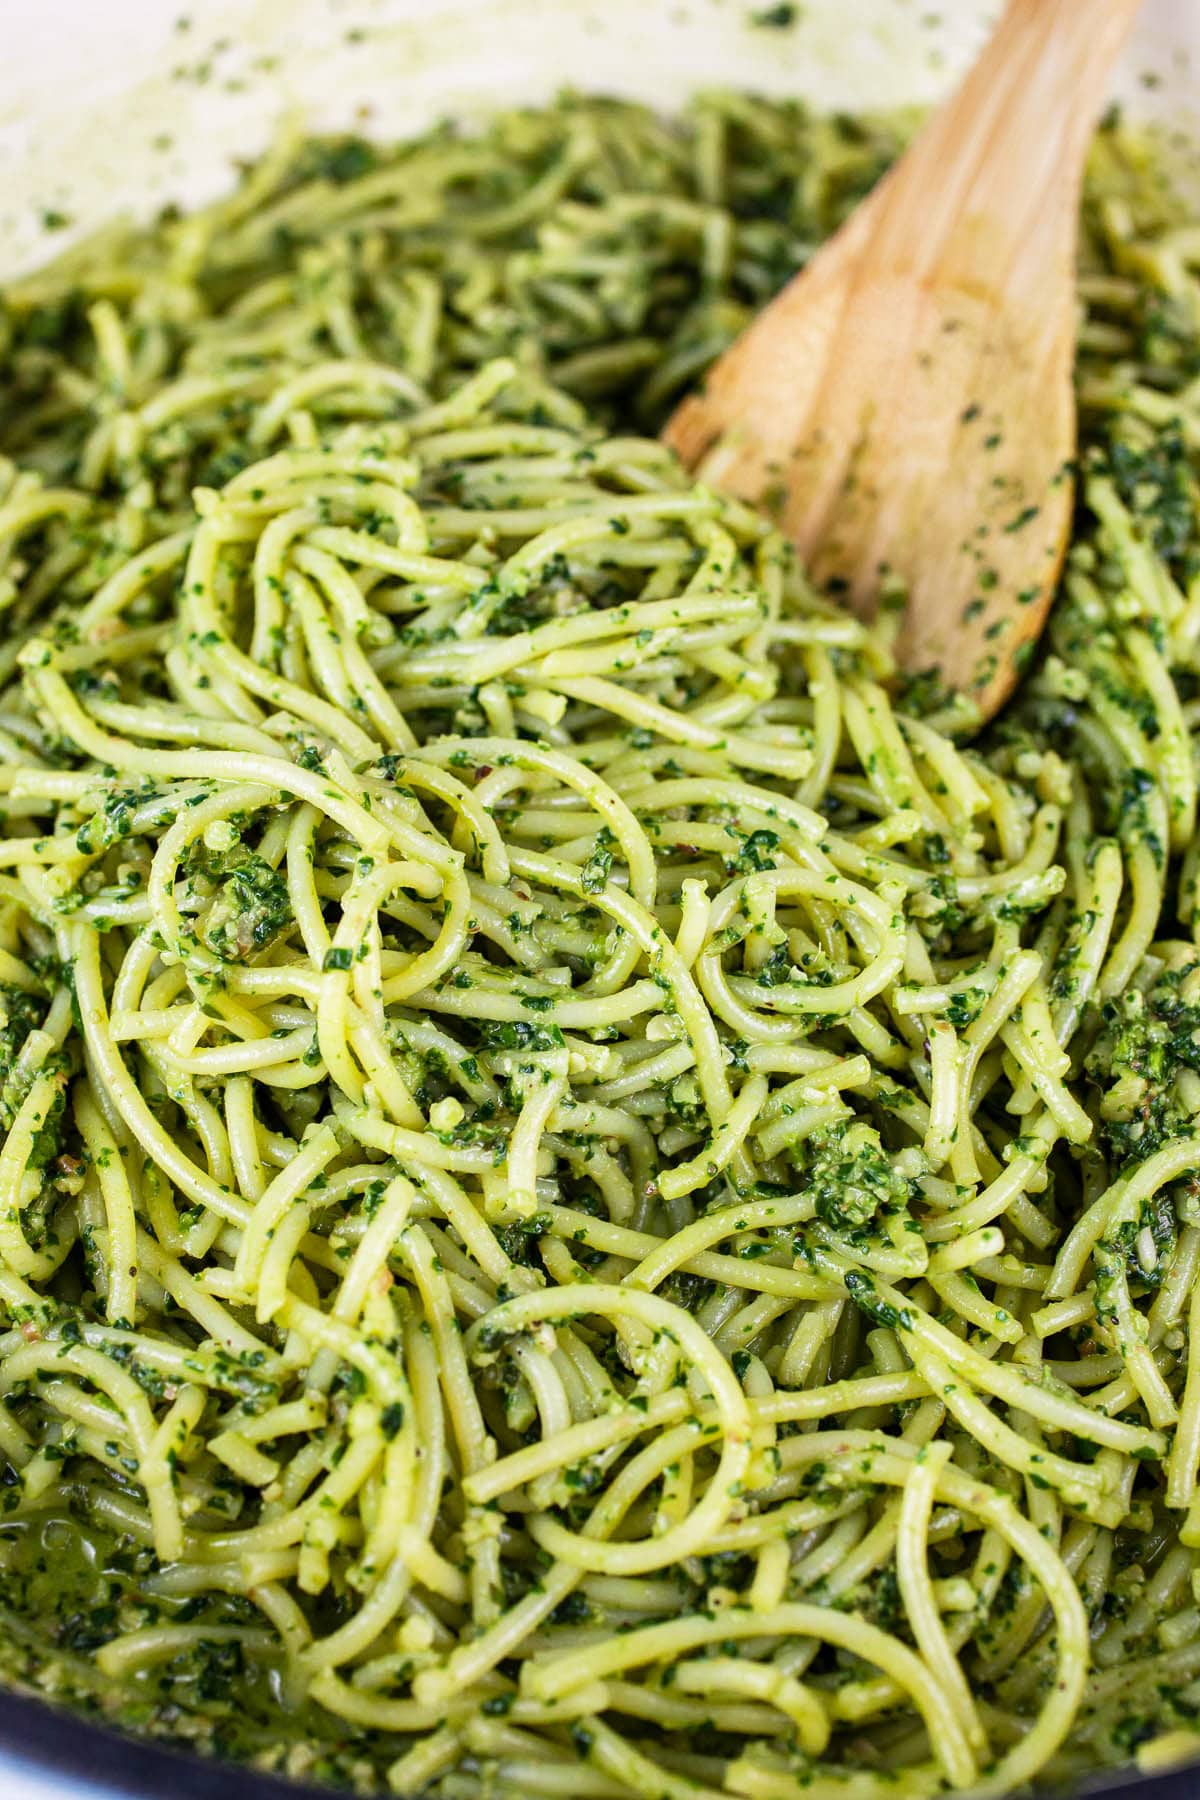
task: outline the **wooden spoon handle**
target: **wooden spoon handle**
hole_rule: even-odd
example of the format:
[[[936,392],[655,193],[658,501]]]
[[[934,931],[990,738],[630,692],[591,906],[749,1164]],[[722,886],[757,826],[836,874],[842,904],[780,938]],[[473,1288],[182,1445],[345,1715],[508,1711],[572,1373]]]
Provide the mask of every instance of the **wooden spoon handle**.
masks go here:
[[[1083,166],[1094,123],[1113,64],[1142,0],[1011,0],[1001,22],[959,89],[881,187],[871,224],[873,264],[907,270],[917,277],[973,285],[978,281],[1007,304],[1045,292],[1048,275],[1058,280],[1063,259],[1071,257]]]

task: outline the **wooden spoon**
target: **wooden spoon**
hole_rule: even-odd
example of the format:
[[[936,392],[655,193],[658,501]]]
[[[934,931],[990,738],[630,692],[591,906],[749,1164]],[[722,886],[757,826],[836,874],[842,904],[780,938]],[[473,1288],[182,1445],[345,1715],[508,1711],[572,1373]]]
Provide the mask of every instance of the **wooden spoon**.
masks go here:
[[[1011,0],[1001,22],[964,83],[849,220],[713,366],[702,391],[682,402],[662,435],[703,480],[770,510],[792,537],[817,581],[843,587],[849,606],[872,618],[886,577],[901,581],[908,595],[896,655],[909,674],[933,672],[983,719],[1010,693],[1049,609],[1070,526],[1074,449],[1075,250],[1082,175],[1089,139],[1111,67],[1141,0]]]

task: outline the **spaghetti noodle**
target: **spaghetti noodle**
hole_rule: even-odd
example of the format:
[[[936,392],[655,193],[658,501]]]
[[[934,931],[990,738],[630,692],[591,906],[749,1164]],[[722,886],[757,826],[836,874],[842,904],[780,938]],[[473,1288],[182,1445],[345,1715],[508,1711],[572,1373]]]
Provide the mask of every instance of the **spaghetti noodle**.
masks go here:
[[[1117,125],[1101,134],[1089,186],[1080,381],[1086,433],[1079,527],[1045,655],[987,739],[964,748],[922,686],[895,699],[887,642],[811,591],[769,522],[687,480],[645,429],[869,184],[895,148],[886,130],[718,96],[674,126],[617,104],[576,100],[384,153],[353,141],[279,148],[207,214],[104,232],[5,295],[0,406],[1,791],[0,1535],[15,1676],[258,1764],[439,1798],[1005,1795],[1036,1776],[1188,1753],[1200,1694],[1200,964],[1193,736],[1200,685],[1196,238]]]

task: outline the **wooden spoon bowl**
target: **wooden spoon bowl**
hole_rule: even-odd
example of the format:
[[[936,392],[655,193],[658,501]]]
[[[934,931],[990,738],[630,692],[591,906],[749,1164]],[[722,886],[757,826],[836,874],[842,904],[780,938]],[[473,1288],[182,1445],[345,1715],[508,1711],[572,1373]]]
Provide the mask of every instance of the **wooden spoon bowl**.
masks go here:
[[[1075,261],[1082,169],[1111,68],[1141,0],[1012,0],[994,34],[962,85],[852,217],[712,367],[702,391],[682,402],[662,435],[701,479],[769,510],[793,539],[815,579],[840,591],[859,616],[873,618],[882,589],[899,581],[907,597],[896,654],[906,672],[931,676],[966,698],[979,721],[993,714],[1011,691],[1042,627],[1054,593],[1071,523],[1074,450]]]

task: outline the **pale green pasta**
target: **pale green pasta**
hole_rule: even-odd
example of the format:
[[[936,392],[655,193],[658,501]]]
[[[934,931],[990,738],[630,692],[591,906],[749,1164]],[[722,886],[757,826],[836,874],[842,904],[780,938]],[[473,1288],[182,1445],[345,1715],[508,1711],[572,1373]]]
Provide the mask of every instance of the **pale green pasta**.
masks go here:
[[[811,589],[769,521],[689,481],[647,430],[875,178],[896,147],[889,129],[714,95],[678,123],[579,98],[381,153],[355,141],[281,146],[207,214],[100,233],[0,301],[0,1115],[0,1552],[9,1678],[258,1766],[434,1800],[995,1797],[1132,1758],[1153,1766],[1200,1750],[1200,972],[1194,732],[1200,722],[1200,239],[1135,138],[1104,128],[1086,194],[1079,526],[1046,645],[1004,718],[970,744],[929,681],[896,682],[886,622],[869,632]]]

